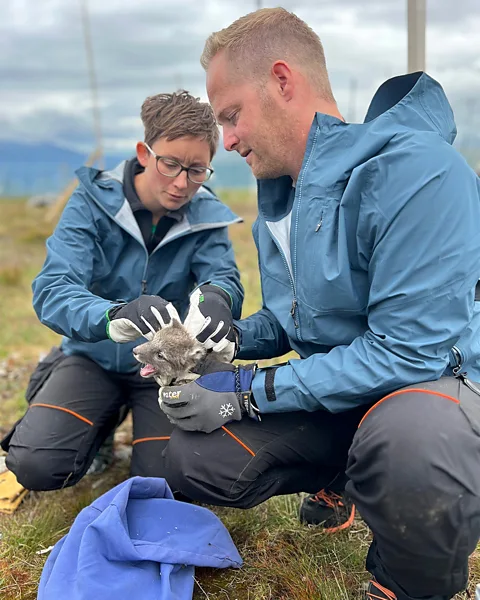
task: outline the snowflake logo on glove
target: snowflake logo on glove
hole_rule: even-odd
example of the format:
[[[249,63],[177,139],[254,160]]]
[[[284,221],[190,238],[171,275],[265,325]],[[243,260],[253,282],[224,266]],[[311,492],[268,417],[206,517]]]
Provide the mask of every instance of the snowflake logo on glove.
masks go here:
[[[219,415],[223,417],[224,418],[230,418],[233,414],[235,411],[235,407],[230,403],[226,403],[228,404],[222,404],[220,408]]]
[[[252,408],[251,389],[256,366],[254,363],[243,366],[235,366],[229,363],[222,364],[215,360],[216,368],[223,368],[217,371],[213,369],[189,383],[176,386],[166,386],[160,389],[160,407],[172,424],[186,431],[201,431],[208,433],[220,428],[230,421],[240,421],[243,415],[256,418]]]

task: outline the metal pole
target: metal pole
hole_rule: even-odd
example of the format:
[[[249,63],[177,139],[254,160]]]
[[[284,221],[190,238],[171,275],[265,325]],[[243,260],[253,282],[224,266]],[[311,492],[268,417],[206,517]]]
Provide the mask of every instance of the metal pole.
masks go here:
[[[101,169],[103,168],[103,149],[101,123],[98,95],[98,86],[95,72],[93,48],[88,13],[87,0],[81,0],[80,3],[86,53],[91,92],[94,133],[96,140],[96,149],[98,164]]]
[[[407,0],[407,16],[408,38],[408,72],[425,71],[426,67],[425,53],[426,21],[426,0]]]

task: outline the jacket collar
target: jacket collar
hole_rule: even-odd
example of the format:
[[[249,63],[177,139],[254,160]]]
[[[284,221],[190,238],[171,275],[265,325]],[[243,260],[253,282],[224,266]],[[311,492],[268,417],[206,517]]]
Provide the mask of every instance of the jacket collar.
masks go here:
[[[129,204],[124,195],[123,188],[123,177],[126,160],[122,162],[110,171],[101,171],[94,168],[82,167],[76,171],[80,184],[104,211],[115,221],[121,212],[123,222],[128,212],[132,215],[127,220],[135,220]],[[179,223],[184,221],[190,224],[194,229],[226,226],[241,221],[229,208],[218,200],[214,194],[202,186],[189,203],[178,211],[171,212],[168,216],[175,216]]]
[[[439,133],[447,142],[452,143],[457,133],[451,108],[440,84],[426,74],[420,72],[392,78],[382,84],[371,101],[364,123],[346,123],[335,117],[321,113],[316,113],[308,137],[304,157],[294,196],[299,199],[309,199],[321,190],[328,190],[339,185],[345,185],[353,170],[373,157],[378,155],[388,142],[401,131],[407,132],[418,131]],[[288,201],[288,194],[292,186],[291,177],[281,177],[276,179],[258,181],[259,212],[266,219],[278,220],[284,215]]]

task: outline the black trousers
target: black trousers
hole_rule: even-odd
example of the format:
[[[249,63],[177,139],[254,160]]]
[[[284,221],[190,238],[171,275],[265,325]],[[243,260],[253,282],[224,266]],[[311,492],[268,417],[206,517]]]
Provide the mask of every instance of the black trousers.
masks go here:
[[[125,405],[132,409],[133,439],[131,475],[164,477],[162,453],[170,437],[172,426],[158,406],[158,386],[154,380],[141,378],[138,373],[128,374],[107,372],[88,358],[81,356],[71,356],[65,358],[53,371],[32,400],[25,415],[17,425],[8,443],[7,467],[16,474],[19,482],[29,490],[51,490],[74,485],[83,477],[91,464],[100,446],[118,422],[120,411]]]
[[[75,484],[86,472],[99,447],[117,421],[119,408],[126,403],[132,407],[134,428],[132,474],[165,477],[172,488],[200,502],[243,508],[251,507],[273,496],[303,491],[312,493],[326,487],[339,491],[348,478],[347,489],[374,535],[366,566],[382,585],[392,590],[399,600],[423,599],[447,600],[467,585],[468,559],[480,538],[480,397],[459,380],[448,378],[398,391],[375,405],[340,414],[299,412],[263,416],[261,424],[248,419],[232,423],[210,434],[173,430],[158,406],[156,384],[137,375],[108,374],[85,357],[68,357],[51,373],[11,437],[7,464],[25,487],[42,491]]]
[[[367,558],[367,567],[381,583],[394,592],[399,600],[420,599],[447,600],[466,587],[468,578],[468,557],[475,549],[480,537],[480,396],[472,391],[459,379],[443,378],[438,381],[414,386],[398,391],[376,405],[361,424],[351,446],[347,468],[348,482],[346,488],[375,536]]]
[[[167,479],[172,486],[191,498],[213,504],[248,508],[274,495],[303,491],[314,492],[324,487],[337,488],[346,470],[347,482],[346,488],[375,538],[368,555],[367,567],[380,583],[395,593],[398,600],[426,599],[447,600],[466,587],[468,575],[468,557],[473,552],[480,537],[480,397],[458,379],[444,378],[436,382],[421,384],[395,392],[372,407],[335,415],[323,412],[265,415],[260,423],[245,419],[208,434],[175,430],[165,452]]]

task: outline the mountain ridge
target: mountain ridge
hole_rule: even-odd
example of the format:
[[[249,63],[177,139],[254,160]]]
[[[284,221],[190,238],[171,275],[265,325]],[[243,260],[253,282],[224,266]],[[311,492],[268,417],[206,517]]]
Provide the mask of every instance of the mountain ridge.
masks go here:
[[[30,195],[61,192],[74,176],[74,172],[87,161],[89,155],[73,150],[63,148],[53,143],[28,143],[4,141],[0,140],[0,195],[7,196],[26,196]],[[255,180],[248,166],[237,156],[220,149],[213,162],[215,173],[211,181],[213,187],[224,188],[247,188],[255,186]],[[123,160],[127,159],[134,155],[134,149],[131,153],[106,153],[104,157],[105,168],[110,169]]]

